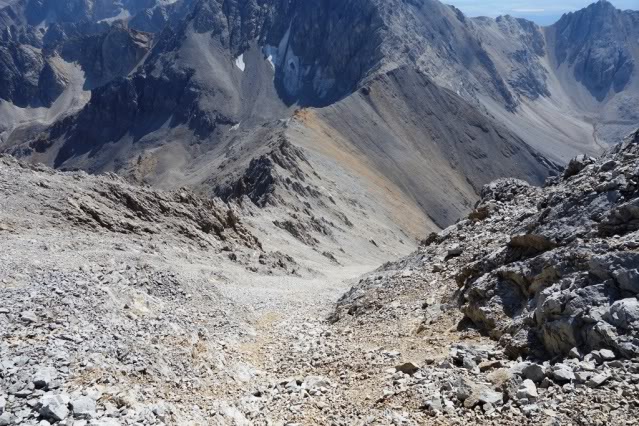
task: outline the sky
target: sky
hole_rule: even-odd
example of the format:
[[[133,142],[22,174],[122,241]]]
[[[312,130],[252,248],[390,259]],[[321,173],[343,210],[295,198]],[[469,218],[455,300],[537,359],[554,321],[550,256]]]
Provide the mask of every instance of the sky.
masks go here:
[[[512,16],[525,18],[536,22],[542,25],[548,25],[557,21],[564,13],[577,10],[585,7],[597,0],[482,0],[443,0],[444,3],[453,4],[464,12],[468,16],[487,16],[494,17],[508,14]],[[639,9],[639,0],[610,0],[613,5],[620,9]]]

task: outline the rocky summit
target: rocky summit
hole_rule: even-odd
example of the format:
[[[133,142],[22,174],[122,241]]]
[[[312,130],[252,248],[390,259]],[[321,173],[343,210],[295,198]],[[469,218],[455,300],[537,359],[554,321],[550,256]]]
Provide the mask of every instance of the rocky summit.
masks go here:
[[[0,0],[0,426],[248,425],[634,425],[639,415],[639,11],[621,10],[605,0],[566,13],[549,27],[511,16],[475,17],[436,0]]]

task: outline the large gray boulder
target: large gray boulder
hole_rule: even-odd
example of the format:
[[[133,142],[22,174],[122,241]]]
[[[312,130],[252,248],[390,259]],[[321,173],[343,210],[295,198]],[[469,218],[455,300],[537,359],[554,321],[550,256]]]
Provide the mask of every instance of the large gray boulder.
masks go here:
[[[43,418],[58,422],[63,420],[68,417],[69,413],[68,405],[70,401],[68,395],[62,394],[47,394],[41,398],[39,402],[39,413]]]

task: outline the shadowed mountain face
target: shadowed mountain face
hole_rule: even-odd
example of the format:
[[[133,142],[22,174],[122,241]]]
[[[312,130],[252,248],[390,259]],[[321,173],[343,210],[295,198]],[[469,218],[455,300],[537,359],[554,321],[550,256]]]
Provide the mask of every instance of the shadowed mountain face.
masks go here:
[[[111,19],[118,16],[127,17],[149,8],[168,3],[174,3],[160,0],[71,0],[64,1],[49,0],[8,0],[7,5],[0,13],[0,18],[5,25],[13,24],[18,26],[25,25],[39,26],[43,23],[75,23],[85,21],[97,21]]]
[[[552,28],[556,37],[555,53],[558,64],[565,63],[574,70],[574,77],[590,91],[594,97],[601,101],[612,91],[618,93],[624,90],[631,82],[631,78],[636,66],[635,58],[639,34],[639,12],[624,12],[617,10],[609,2],[601,1],[583,10],[563,16]]]
[[[433,0],[403,1],[398,0],[290,1],[268,0],[89,1],[57,2],[20,0],[1,9],[0,78],[7,82],[0,90],[5,125],[0,130],[0,149],[62,168],[82,168],[92,172],[116,171],[155,185],[171,187],[191,184],[206,192],[228,191],[233,179],[246,180],[254,160],[271,150],[265,141],[280,138],[313,154],[316,176],[328,175],[338,182],[347,173],[365,187],[356,197],[366,197],[369,191],[392,187],[401,200],[381,197],[386,206],[407,205],[426,223],[445,226],[471,208],[481,185],[501,176],[516,176],[538,184],[574,153],[596,151],[610,137],[636,123],[636,109],[629,107],[638,97],[636,13],[619,11],[604,1],[562,18],[555,26],[543,28],[525,20],[508,17],[468,19],[458,10]]]
[[[88,89],[104,84],[119,76],[126,76],[148,51],[151,45],[151,35],[131,30],[120,25],[108,26],[93,25],[79,26],[75,24],[56,25],[45,33],[43,38],[32,44],[23,43],[7,34],[6,40],[0,47],[0,79],[3,83],[0,92],[0,98],[10,101],[18,107],[50,107],[63,92],[70,82],[60,64],[61,61],[80,64],[85,74],[86,81],[84,87]]]

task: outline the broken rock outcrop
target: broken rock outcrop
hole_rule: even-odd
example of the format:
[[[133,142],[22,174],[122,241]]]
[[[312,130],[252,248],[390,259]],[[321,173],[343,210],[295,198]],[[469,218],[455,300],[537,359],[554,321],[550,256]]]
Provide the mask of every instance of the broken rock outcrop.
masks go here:
[[[459,307],[464,317],[458,328],[472,326],[499,342],[508,357],[559,358],[609,351],[616,357],[636,358],[639,352],[639,130],[597,159],[576,158],[562,175],[547,179],[544,187],[538,188],[516,179],[500,179],[484,187],[474,213],[438,234],[431,235],[413,255],[383,267],[380,272],[400,271],[402,278],[386,285],[361,283],[339,301],[334,318],[365,314],[365,309],[354,309],[368,300],[377,300],[376,306],[385,306],[381,299],[416,293],[422,287],[431,288],[430,292],[412,297],[438,297],[440,303]],[[436,300],[423,306],[428,321],[428,306],[438,305]]]
[[[639,132],[636,132],[596,161],[574,160],[571,172],[548,180],[544,188],[539,190],[508,182],[494,184],[486,191],[479,207],[493,212],[483,221],[462,220],[449,235],[464,230],[474,238],[489,240],[491,229],[508,234],[509,241],[470,264],[470,271],[460,277],[462,310],[469,319],[511,349],[512,356],[526,353],[540,341],[548,354],[565,355],[574,347],[584,352],[607,348],[624,357],[639,356],[639,304],[636,299],[639,292],[639,167]],[[515,189],[517,196],[510,196]]]

